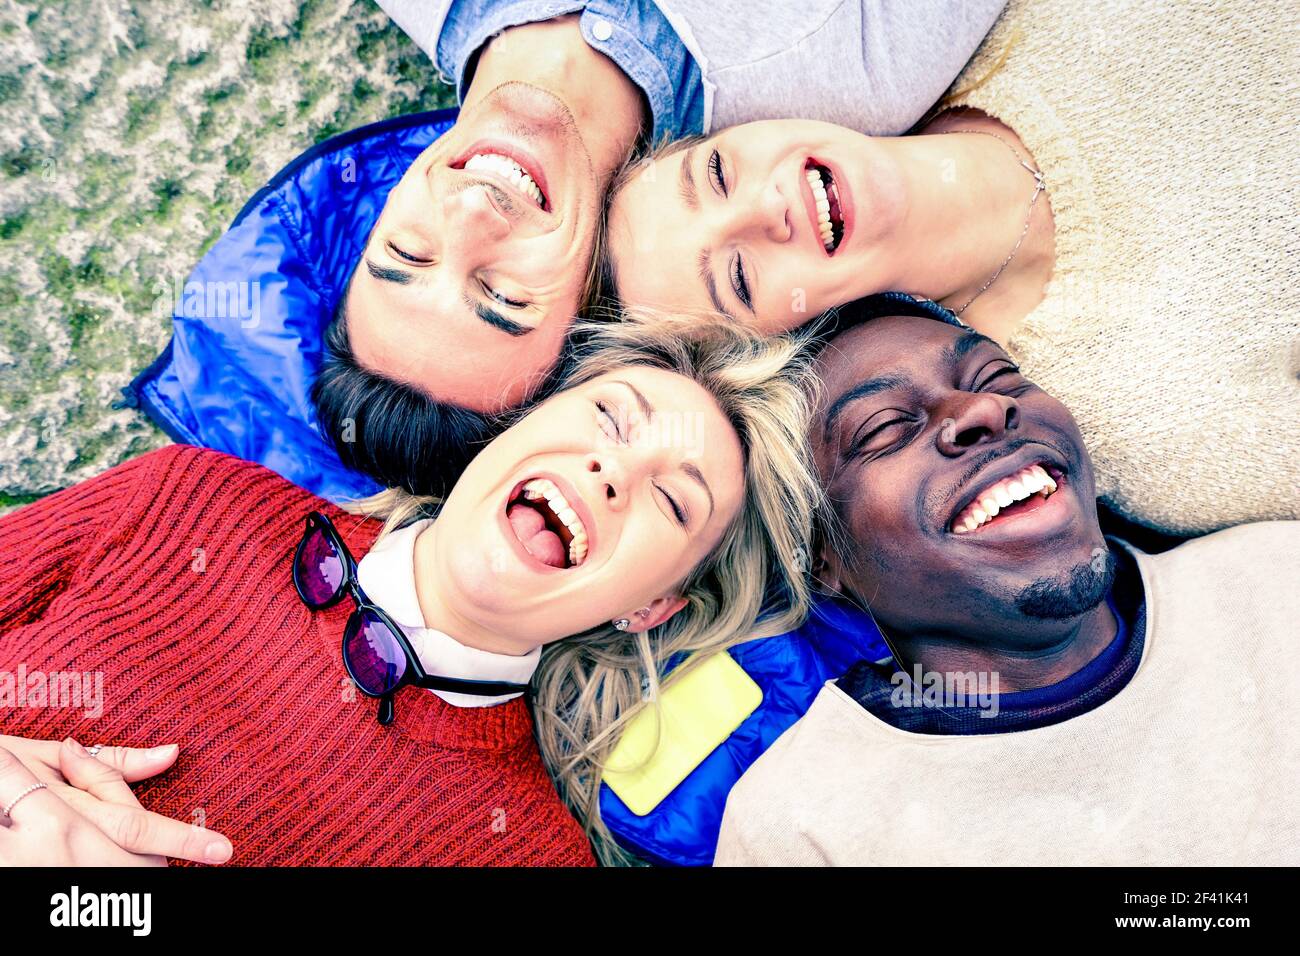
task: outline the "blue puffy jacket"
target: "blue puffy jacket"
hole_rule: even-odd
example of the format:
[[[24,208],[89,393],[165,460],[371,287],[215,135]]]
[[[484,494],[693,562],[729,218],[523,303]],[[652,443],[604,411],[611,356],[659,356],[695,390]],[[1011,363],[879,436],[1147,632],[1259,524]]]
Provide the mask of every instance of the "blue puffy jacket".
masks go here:
[[[334,501],[363,497],[381,489],[373,480],[345,467],[321,431],[308,392],[321,363],[324,332],[389,193],[417,155],[454,123],[455,109],[395,117],[336,136],[312,148],[285,167],[248,202],[227,231],[199,262],[176,297],[173,338],[164,352],[127,389],[127,401],[138,403],[174,440],[220,450],[263,465],[316,494]]]
[[[262,464],[302,487],[336,502],[379,491],[375,481],[346,468],[320,432],[308,392],[321,362],[323,333],[388,194],[414,158],[455,121],[454,109],[390,119],[325,140],[289,164],[247,203],[228,230],[200,261],[176,298],[173,339],[164,352],[126,390],[128,401],[139,404],[174,440],[215,449]],[[732,655],[764,691],[761,706],[647,817],[635,816],[605,787],[600,798],[603,818],[621,842],[654,862],[678,865],[708,865],[712,860],[727,794],[744,770],[787,728],[803,714],[825,681],[837,677],[860,658],[878,659],[888,654],[870,621],[854,610],[827,603],[797,632],[732,648]]]

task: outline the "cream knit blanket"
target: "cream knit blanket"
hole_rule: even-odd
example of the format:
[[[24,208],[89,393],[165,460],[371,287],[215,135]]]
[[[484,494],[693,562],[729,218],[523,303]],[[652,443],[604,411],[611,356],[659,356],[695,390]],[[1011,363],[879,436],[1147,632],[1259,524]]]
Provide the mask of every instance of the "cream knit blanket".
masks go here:
[[[1219,3],[1204,0],[1013,0],[954,87],[958,103],[979,108],[1013,127],[1044,170],[1056,223],[1057,265],[1045,297],[1008,344],[1028,376],[1069,406],[1082,427],[1097,468],[1100,494],[1118,511],[1145,524],[1175,532],[1201,532],[1252,520],[1300,518],[1300,141],[1300,17],[1286,0]],[[959,93],[986,76],[986,82],[970,93]]]

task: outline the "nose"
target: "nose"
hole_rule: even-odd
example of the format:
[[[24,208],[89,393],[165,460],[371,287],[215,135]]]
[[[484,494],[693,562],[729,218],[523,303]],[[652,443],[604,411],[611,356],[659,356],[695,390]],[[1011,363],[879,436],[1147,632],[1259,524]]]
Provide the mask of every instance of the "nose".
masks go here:
[[[474,185],[450,192],[443,198],[442,207],[446,222],[466,240],[479,244],[491,241],[501,241],[509,236],[512,224],[493,203],[487,188],[481,185]]]
[[[790,221],[790,205],[774,180],[770,179],[746,195],[735,196],[733,201],[723,206],[730,220],[726,227],[732,242],[763,240],[778,243],[788,242],[792,236],[792,227]]]
[[[627,506],[627,474],[616,449],[603,449],[589,455],[586,462],[586,470],[592,479],[597,499],[592,502],[593,506],[602,500],[611,511],[620,511]]]
[[[961,392],[958,399],[948,404],[936,437],[937,448],[946,457],[959,457],[971,448],[1000,440],[1009,432],[1019,428],[1019,411],[1016,401],[1008,396],[991,393],[971,393]]]

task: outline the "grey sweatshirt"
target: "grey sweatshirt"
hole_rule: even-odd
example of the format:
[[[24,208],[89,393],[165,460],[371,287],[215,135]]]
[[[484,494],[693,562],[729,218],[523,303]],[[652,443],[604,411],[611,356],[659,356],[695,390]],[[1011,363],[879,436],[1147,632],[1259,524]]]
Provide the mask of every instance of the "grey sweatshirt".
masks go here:
[[[704,88],[704,132],[759,119],[798,118],[823,120],[875,135],[900,135],[921,118],[953,81],[1001,12],[1005,0],[654,0],[699,66]],[[378,0],[380,6],[435,61],[436,47],[451,0]],[[539,20],[547,5],[538,2]]]

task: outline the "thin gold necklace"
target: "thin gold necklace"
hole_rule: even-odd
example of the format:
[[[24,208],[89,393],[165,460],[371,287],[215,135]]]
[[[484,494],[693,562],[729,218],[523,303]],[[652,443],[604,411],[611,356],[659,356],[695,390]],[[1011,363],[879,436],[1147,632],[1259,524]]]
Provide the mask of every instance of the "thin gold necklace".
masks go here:
[[[1034,188],[1029,204],[1029,209],[1024,226],[1015,244],[1008,255],[989,280],[963,305],[954,312],[959,316],[995,282],[1016,255],[1031,225],[1034,207],[1040,195],[1047,188],[1042,172],[1032,166],[1022,158],[1017,150],[1008,141],[994,133],[983,130],[943,130],[940,135],[953,134],[976,134],[989,136],[1004,144],[1013,154],[1020,165],[1034,177]]]

